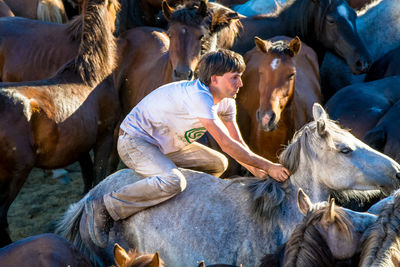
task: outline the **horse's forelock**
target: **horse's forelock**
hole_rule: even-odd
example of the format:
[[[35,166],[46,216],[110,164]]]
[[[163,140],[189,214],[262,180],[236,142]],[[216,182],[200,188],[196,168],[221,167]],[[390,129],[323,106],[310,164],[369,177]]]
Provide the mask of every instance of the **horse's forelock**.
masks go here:
[[[368,228],[364,235],[367,236],[362,245],[362,253],[360,259],[360,266],[370,266],[379,264],[379,266],[391,266],[391,257],[390,248],[395,247],[399,250],[397,233],[400,231],[400,191],[396,191],[394,195],[393,202],[387,204],[381,212],[376,222],[372,226]]]

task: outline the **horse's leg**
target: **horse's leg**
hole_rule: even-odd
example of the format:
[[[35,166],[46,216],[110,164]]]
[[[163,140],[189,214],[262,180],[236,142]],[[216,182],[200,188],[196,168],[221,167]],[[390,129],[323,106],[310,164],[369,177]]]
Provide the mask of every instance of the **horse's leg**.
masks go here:
[[[97,184],[106,177],[108,161],[112,149],[113,143],[113,131],[109,131],[104,133],[98,138],[96,143],[94,147],[94,171],[95,175],[94,179],[95,185]]]
[[[117,170],[120,159],[119,156],[117,149],[117,145],[119,134],[120,124],[122,120],[120,120],[114,130],[113,137],[113,142],[112,147],[109,158],[108,163],[106,176],[111,174]]]
[[[93,166],[93,165],[89,152],[87,152],[80,158],[79,159],[79,163],[81,168],[82,176],[84,184],[84,188],[83,193],[86,193],[92,188],[94,179]]]
[[[10,171],[6,170],[0,168],[0,173],[3,177],[0,177],[0,247],[6,246],[12,242],[10,237],[8,233],[8,225],[7,216],[8,210],[10,206],[16,197],[26,180],[33,166],[24,166],[24,168],[20,170],[14,170]]]

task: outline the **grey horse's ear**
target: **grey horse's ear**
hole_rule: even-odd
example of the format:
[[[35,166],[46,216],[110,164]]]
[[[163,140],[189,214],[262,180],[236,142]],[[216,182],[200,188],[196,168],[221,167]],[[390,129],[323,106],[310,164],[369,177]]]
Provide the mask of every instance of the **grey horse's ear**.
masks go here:
[[[313,204],[312,203],[310,199],[304,191],[300,188],[299,188],[297,196],[297,202],[299,209],[302,213],[302,214],[306,215],[307,213],[311,208]]]
[[[313,117],[314,119],[317,123],[317,128],[318,134],[322,136],[325,135],[326,131],[325,132],[326,121],[328,120],[328,116],[326,112],[323,108],[319,103],[314,103],[313,106]]]
[[[199,267],[205,267],[205,265],[204,261],[201,261],[198,266]]]

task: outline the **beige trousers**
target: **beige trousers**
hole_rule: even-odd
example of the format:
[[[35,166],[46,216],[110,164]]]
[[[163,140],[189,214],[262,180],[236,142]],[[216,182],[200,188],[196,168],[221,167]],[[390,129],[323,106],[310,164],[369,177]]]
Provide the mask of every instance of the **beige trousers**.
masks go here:
[[[103,197],[107,211],[114,220],[120,220],[128,217],[148,207],[151,207],[168,199],[183,191],[186,186],[186,180],[183,174],[176,166],[206,172],[218,177],[227,169],[228,161],[224,155],[199,143],[195,142],[176,152],[165,155],[161,151],[157,146],[150,143],[140,137],[133,137],[126,134],[120,136],[118,140],[118,152],[121,159],[127,166],[145,178],[137,182],[125,186],[116,191],[107,194]]]

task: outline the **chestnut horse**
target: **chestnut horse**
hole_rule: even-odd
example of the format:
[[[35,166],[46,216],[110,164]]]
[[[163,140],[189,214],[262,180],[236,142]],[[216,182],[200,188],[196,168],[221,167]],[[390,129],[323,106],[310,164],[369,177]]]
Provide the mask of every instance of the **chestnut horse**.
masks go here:
[[[273,13],[241,19],[243,25],[243,29],[240,33],[232,49],[233,50],[243,54],[253,48],[253,40],[254,36],[258,36],[263,39],[267,39],[279,35],[284,35],[292,37],[299,36],[301,40],[311,46],[318,55],[319,62],[321,62],[326,51],[330,50],[345,60],[351,71],[356,75],[367,71],[370,61],[370,56],[358,33],[355,26],[356,14],[354,10],[349,6],[345,0],[290,0],[280,9]]]
[[[292,39],[284,36],[279,36],[270,40],[264,41],[256,37],[255,41],[256,47],[245,54],[246,69],[243,75],[243,86],[240,90],[237,97],[238,115],[238,122],[244,139],[254,152],[273,161],[277,161],[279,153],[292,137],[294,133],[306,123],[312,120],[312,107],[314,102],[321,102],[321,93],[319,85],[319,76],[317,58],[315,52],[297,38]]]
[[[82,4],[87,8],[83,11],[82,34],[82,39],[77,57],[66,64],[51,78],[39,81],[19,83],[0,83],[0,152],[2,156],[0,160],[0,247],[11,242],[7,232],[7,210],[23,185],[33,167],[48,169],[54,169],[64,167],[78,160],[87,164],[81,164],[83,175],[87,176],[86,190],[92,185],[90,174],[95,173],[95,183],[99,182],[105,175],[107,161],[112,145],[112,139],[113,131],[120,115],[119,101],[110,76],[114,65],[115,45],[113,33],[116,14],[119,6],[118,2],[106,0],[87,0]],[[89,153],[90,149],[94,149],[94,167],[92,165]]]
[[[177,80],[192,79],[193,75],[201,54],[214,49],[218,46],[218,34],[222,32],[227,28],[233,33],[237,33],[238,23],[237,13],[226,8],[214,5],[209,6],[202,0],[199,5],[189,4],[173,9],[164,0],[163,9],[164,15],[169,22],[168,33],[161,29],[148,27],[137,27],[123,34],[119,43],[119,60],[114,75],[116,87],[120,94],[120,99],[124,116],[128,113],[142,98],[155,89],[160,86]]]
[[[5,0],[0,0],[0,17],[5,17],[14,16],[13,12],[11,10],[8,5],[3,1]]]
[[[42,234],[23,239],[9,245],[0,249],[0,266],[58,266],[85,267],[91,267],[92,265],[90,261],[77,249],[69,242],[60,236],[53,234]]]
[[[67,20],[67,18],[62,0],[3,0],[10,8],[13,13],[17,16],[51,22],[60,23],[65,23]]]
[[[131,249],[128,252],[115,242],[113,251],[115,263],[117,264],[117,267],[164,267],[164,262],[160,257],[158,251],[154,255],[150,254],[144,254],[138,253]]]

